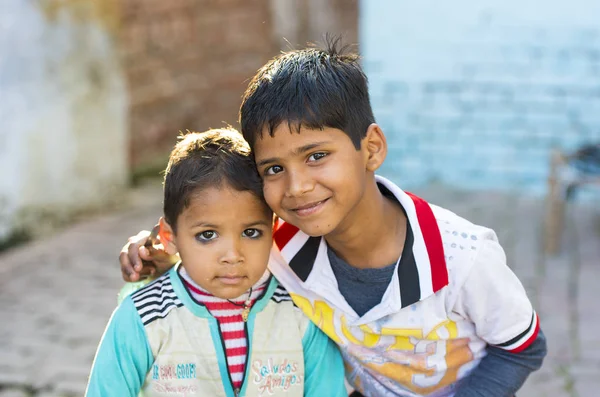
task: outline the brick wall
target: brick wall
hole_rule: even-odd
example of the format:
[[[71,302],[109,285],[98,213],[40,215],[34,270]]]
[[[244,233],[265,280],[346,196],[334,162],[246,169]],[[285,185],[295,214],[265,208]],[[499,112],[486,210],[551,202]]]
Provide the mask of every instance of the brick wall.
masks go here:
[[[358,31],[359,15],[359,0],[332,0],[334,12],[337,18],[336,31],[337,33],[343,35],[344,43],[359,45]]]
[[[130,149],[130,164],[135,168],[162,166],[179,130],[192,129],[200,130],[222,126],[227,122],[237,127],[237,114],[241,95],[250,77],[281,48],[285,48],[284,36],[300,47],[306,42],[320,39],[324,32],[343,33],[347,42],[357,42],[358,7],[357,0],[346,1],[336,0],[307,0],[291,3],[284,3],[273,0],[244,1],[240,0],[173,0],[168,2],[155,0],[124,0],[120,42],[129,85],[131,142]],[[283,12],[275,12],[283,6]]]
[[[429,0],[419,2],[365,1],[361,3],[361,44],[377,119],[384,128],[390,144],[390,154],[383,172],[405,185],[416,185],[436,180],[467,188],[519,189],[539,193],[544,189],[548,168],[548,153],[552,147],[573,148],[588,141],[600,141],[600,30],[598,26],[600,3],[593,0],[546,3],[540,8],[535,1],[493,0],[478,2],[459,0],[442,4]]]
[[[325,33],[329,33],[343,36],[344,43],[351,44],[358,44],[358,26],[359,0],[305,0],[289,1],[271,0],[271,11],[273,22],[273,39],[281,49],[302,48],[307,42],[322,43]]]
[[[306,0],[295,2],[281,0],[123,0],[120,44],[130,92],[130,163],[134,169],[162,167],[179,130],[191,129],[200,130],[224,126],[226,122],[238,128],[237,115],[241,96],[249,80],[259,68],[282,48],[287,48],[282,36],[299,46],[311,40],[320,39],[324,32],[343,33],[348,41],[357,42],[358,0]]]
[[[178,131],[188,129],[204,130],[213,127],[223,127],[226,122],[236,126],[240,98],[249,77],[268,59],[276,52],[271,37],[271,24],[268,0],[245,1],[241,0],[124,0],[121,33],[121,43],[124,65],[128,77],[130,96],[130,125],[131,133],[130,160],[133,168],[151,165],[164,166],[165,156],[173,145]]]

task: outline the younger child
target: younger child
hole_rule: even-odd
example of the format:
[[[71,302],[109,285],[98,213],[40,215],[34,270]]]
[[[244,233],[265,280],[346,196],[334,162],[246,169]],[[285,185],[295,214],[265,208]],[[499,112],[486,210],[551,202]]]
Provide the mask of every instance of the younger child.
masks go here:
[[[142,390],[145,396],[262,396],[346,396],[343,363],[336,345],[300,312],[267,269],[272,242],[273,213],[263,200],[261,182],[253,163],[248,145],[236,130],[222,129],[184,135],[172,151],[164,180],[164,217],[160,221],[159,237],[166,251],[172,254],[178,252],[182,260],[165,274],[124,299],[111,318],[96,354],[87,390],[86,396],[137,396]]]

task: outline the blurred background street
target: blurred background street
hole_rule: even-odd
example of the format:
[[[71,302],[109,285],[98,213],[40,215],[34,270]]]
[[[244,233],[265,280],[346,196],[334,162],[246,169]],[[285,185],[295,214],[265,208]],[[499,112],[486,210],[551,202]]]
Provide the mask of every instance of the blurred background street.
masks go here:
[[[161,212],[160,174],[179,131],[212,129],[229,124],[236,128],[240,97],[255,71],[280,51],[321,41],[325,33],[337,34],[361,53],[375,114],[388,139],[389,154],[381,173],[402,186],[471,220],[496,229],[512,267],[526,287],[539,314],[550,345],[544,368],[532,376],[518,397],[592,397],[600,394],[600,293],[596,286],[600,276],[600,2],[596,0],[484,0],[480,1],[310,0],[16,0],[0,2],[0,170],[0,326],[0,396],[82,396],[98,340],[114,306],[121,283],[117,254],[128,236],[153,225]]]

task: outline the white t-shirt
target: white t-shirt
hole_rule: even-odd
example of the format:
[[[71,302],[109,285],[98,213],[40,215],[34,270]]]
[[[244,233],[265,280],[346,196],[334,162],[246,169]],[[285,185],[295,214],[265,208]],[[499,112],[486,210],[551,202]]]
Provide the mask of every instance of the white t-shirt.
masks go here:
[[[385,178],[376,177],[380,188],[389,190],[397,199],[407,213],[413,236],[412,249],[406,246],[381,302],[362,316],[358,316],[340,293],[327,254],[325,238],[310,237],[289,224],[281,223],[275,234],[275,242],[280,251],[274,250],[270,270],[288,291],[299,308],[332,339],[339,345],[345,360],[347,380],[366,396],[452,396],[455,389],[486,354],[485,348],[488,343],[510,351],[521,351],[535,340],[539,327],[538,319],[521,283],[506,264],[506,258],[493,230],[472,223],[445,209],[432,205],[417,197],[403,191]]]

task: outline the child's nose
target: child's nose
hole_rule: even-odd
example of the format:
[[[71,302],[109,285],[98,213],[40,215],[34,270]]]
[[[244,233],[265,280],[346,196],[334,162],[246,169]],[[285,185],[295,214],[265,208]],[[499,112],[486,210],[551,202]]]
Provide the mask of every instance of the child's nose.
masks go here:
[[[238,264],[243,262],[243,256],[239,246],[239,243],[235,241],[231,241],[226,244],[223,250],[220,260],[221,264]]]

